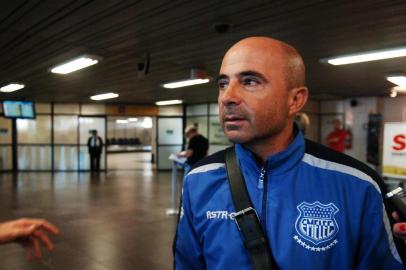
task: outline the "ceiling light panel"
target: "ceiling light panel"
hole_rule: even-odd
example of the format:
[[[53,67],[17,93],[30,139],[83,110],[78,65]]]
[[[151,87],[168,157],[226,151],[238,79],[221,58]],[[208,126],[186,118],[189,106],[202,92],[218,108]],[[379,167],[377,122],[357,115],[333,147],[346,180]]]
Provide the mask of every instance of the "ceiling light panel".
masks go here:
[[[395,84],[402,87],[406,87],[406,76],[402,75],[397,75],[399,76],[387,76],[386,79],[394,84]]]
[[[91,100],[95,100],[96,101],[108,99],[117,98],[119,95],[117,93],[113,93],[109,92],[111,93],[106,93],[102,94],[94,95],[90,97]]]
[[[74,72],[78,70],[83,69],[96,64],[98,63],[100,59],[99,57],[89,56],[81,56],[83,57],[76,58],[65,63],[57,66],[51,69],[52,74],[53,73],[62,74],[68,74]]]
[[[195,85],[207,83],[211,80],[207,79],[188,79],[186,80],[179,81],[168,83],[166,83],[162,85],[164,88],[168,88],[170,89],[183,87]]]
[[[377,51],[373,51],[355,54],[341,56],[321,59],[320,61],[324,63],[328,63],[334,65],[341,65],[373,61],[388,59],[400,57],[406,57],[406,48],[396,48],[394,49],[390,49]]]
[[[25,85],[23,84],[16,83],[13,83],[6,85],[0,88],[0,92],[13,92],[21,89],[25,87]]]
[[[172,105],[181,104],[182,102],[182,100],[167,100],[165,101],[158,101],[154,103],[158,106]]]

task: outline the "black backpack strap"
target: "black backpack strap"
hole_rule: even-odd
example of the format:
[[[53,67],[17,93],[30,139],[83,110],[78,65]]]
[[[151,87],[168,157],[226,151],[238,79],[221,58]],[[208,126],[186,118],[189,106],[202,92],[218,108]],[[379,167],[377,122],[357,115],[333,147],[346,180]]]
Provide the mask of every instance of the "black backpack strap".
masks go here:
[[[245,247],[248,250],[254,270],[262,270],[277,269],[277,267],[261,225],[256,211],[251,203],[245,183],[237,161],[234,147],[226,148],[226,166],[229,183],[234,206],[236,212],[234,218],[241,233]]]

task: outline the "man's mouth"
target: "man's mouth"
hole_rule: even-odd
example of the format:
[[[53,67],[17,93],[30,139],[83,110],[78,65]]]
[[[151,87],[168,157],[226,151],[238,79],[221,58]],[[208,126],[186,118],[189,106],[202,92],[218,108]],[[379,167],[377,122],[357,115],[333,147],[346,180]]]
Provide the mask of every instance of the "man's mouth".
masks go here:
[[[236,115],[226,115],[225,117],[224,115],[224,119],[223,117],[225,123],[235,123],[246,120],[244,117]]]
[[[233,115],[226,115],[225,118],[226,121],[231,121],[242,120],[242,117]]]

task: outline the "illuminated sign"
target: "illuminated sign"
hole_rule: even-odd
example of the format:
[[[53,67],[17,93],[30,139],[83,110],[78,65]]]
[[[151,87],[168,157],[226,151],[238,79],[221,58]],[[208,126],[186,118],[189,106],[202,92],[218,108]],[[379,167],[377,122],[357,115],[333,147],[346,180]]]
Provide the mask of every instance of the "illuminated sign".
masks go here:
[[[398,123],[385,123],[384,130],[384,138],[383,142],[384,146],[383,151],[383,175],[394,178],[399,178],[406,179],[406,123],[402,122]]]

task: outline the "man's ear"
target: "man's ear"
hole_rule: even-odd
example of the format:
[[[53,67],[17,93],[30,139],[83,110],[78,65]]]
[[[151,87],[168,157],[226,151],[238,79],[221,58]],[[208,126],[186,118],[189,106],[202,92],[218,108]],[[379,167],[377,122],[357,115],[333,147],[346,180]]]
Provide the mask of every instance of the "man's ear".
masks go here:
[[[308,91],[307,87],[303,86],[295,88],[289,90],[289,94],[288,99],[289,116],[293,116],[301,110],[306,103],[308,98]]]

